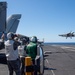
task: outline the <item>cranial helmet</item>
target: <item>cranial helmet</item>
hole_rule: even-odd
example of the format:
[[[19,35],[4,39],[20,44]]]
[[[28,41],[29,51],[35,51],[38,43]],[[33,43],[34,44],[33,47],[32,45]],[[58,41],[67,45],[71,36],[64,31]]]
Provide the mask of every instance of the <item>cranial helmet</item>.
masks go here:
[[[7,35],[8,40],[9,39],[13,39],[14,35],[12,32],[9,32]]]
[[[30,41],[33,42],[37,42],[37,38],[38,37],[34,36],[32,37],[31,37]]]

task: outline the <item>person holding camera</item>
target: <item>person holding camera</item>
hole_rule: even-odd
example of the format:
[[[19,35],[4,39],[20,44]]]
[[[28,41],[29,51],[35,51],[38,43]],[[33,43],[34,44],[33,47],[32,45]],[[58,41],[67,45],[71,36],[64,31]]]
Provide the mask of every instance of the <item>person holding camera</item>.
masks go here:
[[[18,48],[18,46],[14,40],[14,34],[10,32],[7,34],[7,36],[8,40],[6,41],[5,42],[5,54],[7,59],[7,63],[9,71],[9,75],[13,75],[13,71],[15,71],[16,75],[21,75],[20,66],[20,62],[18,52],[17,46]]]

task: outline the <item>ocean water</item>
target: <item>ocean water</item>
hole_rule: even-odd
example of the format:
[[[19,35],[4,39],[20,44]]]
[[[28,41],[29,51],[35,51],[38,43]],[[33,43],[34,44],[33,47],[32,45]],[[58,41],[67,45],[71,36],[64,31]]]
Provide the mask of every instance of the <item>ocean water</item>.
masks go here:
[[[47,42],[45,43],[43,44],[45,45],[75,45],[75,42]]]

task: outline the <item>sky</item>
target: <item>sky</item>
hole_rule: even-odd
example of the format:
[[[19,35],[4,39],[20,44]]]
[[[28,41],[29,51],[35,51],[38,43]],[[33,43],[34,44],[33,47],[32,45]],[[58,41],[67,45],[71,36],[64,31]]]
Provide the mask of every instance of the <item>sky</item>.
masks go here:
[[[18,28],[16,33],[17,33],[31,37],[32,36],[37,36],[38,39],[43,40],[43,38],[45,42],[75,42],[75,37],[71,38],[73,39],[68,38],[66,39],[65,37],[57,36],[60,34],[64,34],[68,33],[72,31],[75,32],[75,0],[0,0],[1,1],[6,1],[7,3],[7,17],[8,17],[13,14],[21,14],[22,16],[20,20]]]

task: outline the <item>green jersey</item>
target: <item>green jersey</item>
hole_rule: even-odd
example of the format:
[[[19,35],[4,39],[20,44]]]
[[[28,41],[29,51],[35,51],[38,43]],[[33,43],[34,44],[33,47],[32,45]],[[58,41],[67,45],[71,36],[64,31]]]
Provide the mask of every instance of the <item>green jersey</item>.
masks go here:
[[[35,58],[37,54],[37,44],[32,42],[31,42],[27,45],[26,50],[26,51],[28,55],[29,56],[33,59],[35,59]]]

